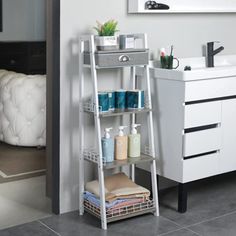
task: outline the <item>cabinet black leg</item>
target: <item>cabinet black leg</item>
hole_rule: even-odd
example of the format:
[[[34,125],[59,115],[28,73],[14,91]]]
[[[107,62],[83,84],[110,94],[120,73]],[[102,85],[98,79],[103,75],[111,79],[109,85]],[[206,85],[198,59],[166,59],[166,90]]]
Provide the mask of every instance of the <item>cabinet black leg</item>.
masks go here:
[[[183,184],[179,183],[178,188],[178,212],[183,213],[185,213],[187,210],[187,184]]]

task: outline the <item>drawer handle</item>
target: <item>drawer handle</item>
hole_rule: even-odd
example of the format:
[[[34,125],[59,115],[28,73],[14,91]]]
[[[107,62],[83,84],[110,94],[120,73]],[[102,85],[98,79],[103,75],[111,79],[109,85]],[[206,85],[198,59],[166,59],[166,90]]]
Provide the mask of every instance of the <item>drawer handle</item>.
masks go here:
[[[203,153],[190,156],[186,157],[184,157],[184,160],[187,160],[200,157],[209,155],[218,153],[221,151],[219,150],[214,150],[214,151]]]
[[[126,62],[130,61],[130,57],[126,55],[122,55],[119,57],[119,61],[122,62]]]
[[[215,128],[220,127],[221,124],[219,123],[215,124],[214,124],[202,126],[190,128],[184,129],[184,133],[191,133],[199,131],[207,130]]]

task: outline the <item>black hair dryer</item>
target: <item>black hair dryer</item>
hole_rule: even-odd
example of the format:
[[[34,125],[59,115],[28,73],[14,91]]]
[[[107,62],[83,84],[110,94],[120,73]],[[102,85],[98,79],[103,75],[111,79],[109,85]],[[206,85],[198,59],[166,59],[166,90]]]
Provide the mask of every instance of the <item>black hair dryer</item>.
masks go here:
[[[147,1],[145,4],[145,9],[150,10],[168,10],[171,8],[167,5],[162,3],[158,3],[155,1]]]

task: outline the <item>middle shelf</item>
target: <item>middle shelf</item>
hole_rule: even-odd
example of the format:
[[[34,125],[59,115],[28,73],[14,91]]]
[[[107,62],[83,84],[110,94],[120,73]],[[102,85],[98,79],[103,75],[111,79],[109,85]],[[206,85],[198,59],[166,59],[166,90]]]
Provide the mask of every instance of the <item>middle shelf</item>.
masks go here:
[[[105,112],[103,112],[101,110],[99,106],[99,116],[102,117],[106,117],[119,116],[132,114],[147,113],[152,111],[153,110],[149,108],[148,104],[144,107],[146,108],[138,109],[131,109],[117,110]],[[89,113],[94,114],[96,109],[96,105],[88,102],[89,103],[84,103],[83,108],[85,112]]]
[[[134,164],[138,164],[147,162],[151,162],[151,161],[155,160],[155,158],[150,156],[150,155],[145,154],[141,154],[141,156],[137,158],[131,158],[129,157],[125,160],[114,160],[113,162],[107,163],[103,162],[103,165],[104,169],[113,169],[113,168],[125,166]],[[98,164],[99,158],[99,154],[92,150],[84,150],[83,154],[86,161],[92,162]]]

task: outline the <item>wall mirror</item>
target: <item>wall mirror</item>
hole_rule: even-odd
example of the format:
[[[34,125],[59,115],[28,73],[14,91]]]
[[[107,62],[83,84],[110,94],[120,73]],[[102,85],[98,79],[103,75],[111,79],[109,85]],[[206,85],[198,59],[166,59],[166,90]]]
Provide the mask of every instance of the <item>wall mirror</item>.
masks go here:
[[[150,0],[128,0],[128,12],[131,13],[235,13],[236,11],[236,1],[234,0],[196,0],[198,1],[191,0],[193,1],[187,0]]]

